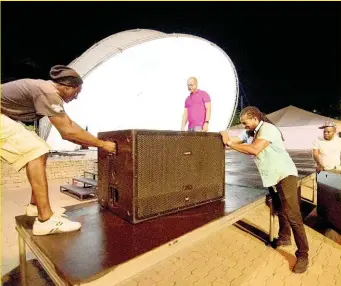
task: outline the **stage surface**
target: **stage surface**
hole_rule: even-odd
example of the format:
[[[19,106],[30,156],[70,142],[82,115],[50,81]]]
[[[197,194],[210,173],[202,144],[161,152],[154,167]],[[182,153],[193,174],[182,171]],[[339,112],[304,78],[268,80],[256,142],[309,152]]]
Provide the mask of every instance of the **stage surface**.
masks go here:
[[[48,236],[32,236],[32,227],[34,218],[23,215],[16,217],[17,226],[22,229],[29,238],[49,260],[60,277],[71,285],[93,280],[104,275],[119,265],[184,235],[209,223],[230,215],[260,199],[265,198],[268,190],[263,187],[256,167],[251,157],[230,150],[226,155],[226,196],[225,201],[219,201],[133,225],[104,209],[97,202],[93,202],[67,207],[66,214],[72,219],[83,223],[80,231],[67,234],[59,234]],[[292,156],[298,168],[300,177],[304,177],[314,171],[313,163],[309,158],[310,152],[292,152]]]

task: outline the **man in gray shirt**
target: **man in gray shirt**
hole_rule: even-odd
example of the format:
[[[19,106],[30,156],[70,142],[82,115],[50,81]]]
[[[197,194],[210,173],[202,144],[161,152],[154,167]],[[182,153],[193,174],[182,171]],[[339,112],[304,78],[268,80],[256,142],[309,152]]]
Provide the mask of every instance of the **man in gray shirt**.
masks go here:
[[[68,117],[62,105],[76,99],[81,90],[83,82],[79,74],[67,66],[58,65],[53,67],[50,72],[51,80],[29,79],[22,79],[6,83],[1,86],[1,125],[2,129],[1,136],[1,158],[18,171],[25,167],[28,179],[32,188],[31,202],[26,209],[26,214],[30,216],[37,216],[33,225],[33,235],[42,235],[80,230],[81,224],[70,220],[64,215],[65,209],[58,209],[53,212],[50,206],[48,195],[48,186],[46,172],[46,163],[50,146],[34,132],[26,129],[24,124],[28,124],[45,116],[49,118],[50,122],[54,125],[64,139],[78,144],[102,148],[109,152],[115,152],[116,145],[112,142],[102,141],[83,129]]]

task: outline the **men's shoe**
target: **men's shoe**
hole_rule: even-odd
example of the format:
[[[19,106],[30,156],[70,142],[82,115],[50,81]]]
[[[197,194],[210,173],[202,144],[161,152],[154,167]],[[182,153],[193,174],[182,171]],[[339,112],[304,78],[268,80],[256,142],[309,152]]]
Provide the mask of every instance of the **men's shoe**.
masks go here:
[[[307,270],[308,266],[308,259],[306,258],[298,257],[295,265],[293,268],[293,272],[296,273],[303,273]]]
[[[63,233],[76,231],[80,229],[82,225],[78,222],[74,222],[67,218],[68,217],[62,214],[58,214],[54,213],[50,218],[50,219],[44,222],[41,222],[36,218],[33,225],[33,235],[46,235],[59,233]]]
[[[286,240],[279,238],[280,239],[275,239],[275,244],[277,247],[284,246],[290,246],[291,244],[291,240],[289,239],[290,240]]]
[[[29,216],[38,216],[38,210],[36,205],[28,204],[26,208],[26,215]],[[53,211],[51,212],[61,214],[65,213],[66,209],[64,208],[59,207],[51,210]]]

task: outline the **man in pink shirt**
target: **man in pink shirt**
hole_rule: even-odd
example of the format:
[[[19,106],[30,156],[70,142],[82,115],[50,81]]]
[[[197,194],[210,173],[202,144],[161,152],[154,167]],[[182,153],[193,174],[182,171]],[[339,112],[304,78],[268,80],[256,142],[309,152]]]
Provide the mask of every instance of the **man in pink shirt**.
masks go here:
[[[186,99],[185,103],[185,107],[182,119],[182,125],[181,130],[184,131],[186,126],[188,120],[188,131],[203,131],[207,132],[210,118],[211,110],[211,101],[210,97],[207,92],[198,89],[197,79],[193,77],[188,79],[187,84],[188,90],[190,91],[190,95]]]

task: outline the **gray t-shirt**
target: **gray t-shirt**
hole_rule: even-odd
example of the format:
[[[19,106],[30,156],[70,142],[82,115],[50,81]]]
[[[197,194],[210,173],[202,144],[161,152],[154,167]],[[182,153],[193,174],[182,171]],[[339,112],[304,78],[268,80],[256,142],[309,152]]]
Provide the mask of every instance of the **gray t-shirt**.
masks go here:
[[[52,81],[49,81],[37,79],[20,79],[1,85],[1,113],[14,120],[25,122],[37,120],[45,116],[60,116],[65,114],[62,98],[59,95],[59,93]]]

